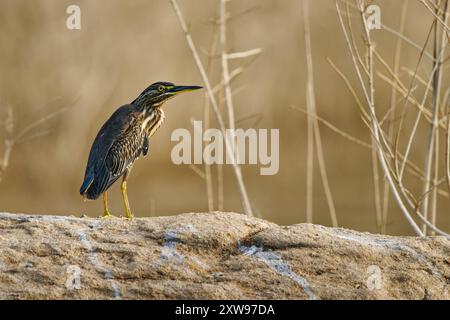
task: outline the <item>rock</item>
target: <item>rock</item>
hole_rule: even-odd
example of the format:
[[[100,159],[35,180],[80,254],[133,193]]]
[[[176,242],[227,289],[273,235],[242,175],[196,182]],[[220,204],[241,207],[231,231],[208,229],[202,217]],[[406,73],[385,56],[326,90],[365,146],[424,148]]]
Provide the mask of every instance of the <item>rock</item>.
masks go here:
[[[0,213],[0,299],[449,299],[450,259],[450,241],[443,237],[396,237],[371,234],[310,224],[300,224],[284,227],[259,219],[246,217],[242,214],[216,212],[212,213],[187,213],[176,216],[140,218],[129,221],[120,218],[107,220],[57,216],[40,216]]]

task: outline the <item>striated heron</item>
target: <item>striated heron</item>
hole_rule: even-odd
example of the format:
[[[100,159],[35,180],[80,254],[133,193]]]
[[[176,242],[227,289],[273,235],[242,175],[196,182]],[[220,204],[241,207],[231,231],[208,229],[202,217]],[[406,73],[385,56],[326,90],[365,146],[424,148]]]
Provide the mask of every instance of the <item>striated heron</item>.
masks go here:
[[[149,145],[149,139],[164,122],[164,113],[161,107],[165,101],[180,93],[203,88],[199,86],[177,86],[168,82],[157,82],[148,87],[130,104],[124,105],[117,109],[101,128],[96,137],[91,148],[85,173],[84,180],[80,189],[80,194],[85,198],[94,200],[103,194],[103,217],[111,217],[108,207],[107,198],[107,189],[122,176],[121,190],[125,206],[125,218],[133,218],[127,195],[126,182],[134,162],[141,156],[147,156]]]

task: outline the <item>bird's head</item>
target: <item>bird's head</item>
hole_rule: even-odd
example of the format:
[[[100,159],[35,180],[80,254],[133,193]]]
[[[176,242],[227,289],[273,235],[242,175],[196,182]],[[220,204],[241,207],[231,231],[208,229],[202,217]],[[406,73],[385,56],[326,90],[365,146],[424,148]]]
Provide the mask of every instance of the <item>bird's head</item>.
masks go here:
[[[143,91],[132,103],[133,104],[141,106],[159,106],[169,99],[181,93],[195,90],[203,88],[200,86],[179,86],[169,82],[157,82],[152,84]]]

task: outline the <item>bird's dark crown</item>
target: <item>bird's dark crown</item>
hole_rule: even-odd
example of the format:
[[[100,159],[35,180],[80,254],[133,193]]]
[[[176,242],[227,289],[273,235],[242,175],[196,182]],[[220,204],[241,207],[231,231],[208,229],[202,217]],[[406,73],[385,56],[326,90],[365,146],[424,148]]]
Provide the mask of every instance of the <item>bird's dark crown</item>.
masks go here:
[[[195,90],[203,87],[197,86],[177,86],[170,82],[156,82],[147,87],[132,103],[137,106],[143,107],[156,106],[160,106],[164,102],[170,98],[180,93]]]

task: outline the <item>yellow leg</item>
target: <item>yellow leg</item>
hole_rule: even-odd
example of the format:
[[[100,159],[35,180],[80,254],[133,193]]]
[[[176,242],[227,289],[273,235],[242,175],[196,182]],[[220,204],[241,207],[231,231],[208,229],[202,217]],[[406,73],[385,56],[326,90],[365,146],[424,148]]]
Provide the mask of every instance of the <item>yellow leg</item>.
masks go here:
[[[103,208],[104,210],[102,218],[108,218],[115,217],[109,212],[108,205],[107,196],[107,192],[104,192],[103,195]]]
[[[126,186],[127,182],[126,181],[127,174],[125,174],[121,185],[121,189],[124,202],[125,206],[125,216],[127,219],[131,219],[134,217],[130,209],[129,203],[127,195]]]

